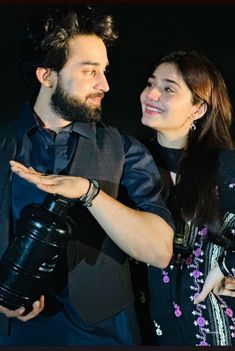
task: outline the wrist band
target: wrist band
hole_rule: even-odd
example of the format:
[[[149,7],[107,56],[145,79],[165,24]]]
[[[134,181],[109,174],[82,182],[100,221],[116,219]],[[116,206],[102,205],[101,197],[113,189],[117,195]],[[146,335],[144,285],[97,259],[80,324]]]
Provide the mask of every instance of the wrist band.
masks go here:
[[[225,278],[231,276],[231,275],[225,264],[224,260],[225,258],[224,256],[220,256],[218,259],[218,264],[221,271]]]
[[[82,206],[86,207],[90,207],[92,206],[92,202],[99,193],[100,189],[100,186],[98,181],[94,179],[88,179],[89,181],[89,187],[87,193],[82,196],[78,199]]]

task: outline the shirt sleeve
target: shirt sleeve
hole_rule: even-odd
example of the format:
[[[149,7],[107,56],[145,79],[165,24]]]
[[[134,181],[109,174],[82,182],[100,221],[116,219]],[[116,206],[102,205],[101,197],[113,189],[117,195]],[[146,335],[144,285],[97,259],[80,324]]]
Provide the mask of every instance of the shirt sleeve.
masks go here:
[[[161,195],[162,185],[161,177],[153,159],[153,158],[147,148],[136,139],[130,136],[123,136],[125,156],[125,164],[121,182],[121,198],[124,198],[129,205],[140,210],[153,213],[160,216],[162,218],[174,229],[174,222],[170,212],[167,208]]]

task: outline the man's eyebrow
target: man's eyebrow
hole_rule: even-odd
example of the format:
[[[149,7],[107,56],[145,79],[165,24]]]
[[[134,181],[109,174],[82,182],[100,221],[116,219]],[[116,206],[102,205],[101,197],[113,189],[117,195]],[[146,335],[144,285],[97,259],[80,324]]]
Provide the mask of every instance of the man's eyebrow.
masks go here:
[[[84,65],[90,65],[97,66],[100,64],[98,62],[88,61],[82,61],[81,64]]]
[[[81,64],[83,65],[87,65],[98,66],[101,64],[99,62],[89,61],[82,61]],[[108,61],[106,67],[110,64],[109,63]]]

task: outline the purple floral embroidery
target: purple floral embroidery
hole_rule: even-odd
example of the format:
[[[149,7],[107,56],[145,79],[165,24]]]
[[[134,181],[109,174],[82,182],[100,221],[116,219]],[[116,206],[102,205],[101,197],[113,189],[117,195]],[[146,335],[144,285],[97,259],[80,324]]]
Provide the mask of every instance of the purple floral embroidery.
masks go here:
[[[174,311],[176,317],[178,318],[179,317],[183,314],[182,313],[180,309],[180,306],[176,304],[173,302],[173,305],[175,309],[175,313]]]
[[[169,273],[164,270],[162,270],[163,278],[163,282],[166,284],[170,282],[170,279],[168,275],[168,274]]]
[[[199,235],[203,236],[207,235],[208,231],[209,230],[205,227],[203,228],[199,231]]]
[[[198,317],[196,321],[197,325],[201,327],[204,327],[206,323],[206,320],[202,317]]]
[[[193,302],[196,296],[200,293],[204,281],[202,278],[204,273],[200,270],[200,266],[203,261],[203,257],[204,253],[202,249],[204,238],[207,235],[208,231],[206,227],[204,227],[198,231],[198,241],[195,242],[195,249],[193,252],[193,259],[192,264],[188,266],[191,272],[189,273],[193,280],[193,284],[190,287],[193,293],[190,297],[191,301]],[[207,334],[211,332],[208,327],[208,322],[203,316],[203,311],[206,307],[206,304],[200,303],[195,305],[195,309],[193,309],[192,313],[194,317],[194,325],[198,327],[199,331],[196,335],[198,342],[197,346],[209,346],[207,339]]]
[[[192,272],[192,276],[195,278],[199,278],[200,274],[200,271],[199,270],[195,270]]]
[[[226,308],[225,312],[229,317],[233,317],[233,310],[229,308]]]
[[[197,257],[201,256],[202,250],[201,252],[201,248],[197,248],[194,252],[194,255]]]
[[[209,346],[209,344],[205,341],[204,340],[200,342],[199,345],[200,346]]]

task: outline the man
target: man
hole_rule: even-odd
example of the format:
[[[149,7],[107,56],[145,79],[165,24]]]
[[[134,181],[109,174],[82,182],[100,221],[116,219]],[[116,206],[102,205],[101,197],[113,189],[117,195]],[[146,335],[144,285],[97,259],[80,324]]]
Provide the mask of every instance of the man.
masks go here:
[[[127,256],[164,268],[172,256],[172,219],[160,196],[161,185],[159,175],[149,154],[136,140],[121,136],[116,129],[104,125],[100,119],[102,98],[109,89],[105,74],[108,63],[106,48],[116,37],[111,17],[97,14],[88,7],[85,14],[79,10],[51,9],[43,16],[37,16],[27,30],[22,56],[26,82],[31,83],[29,77],[35,77],[40,89],[22,111],[19,119],[10,122],[1,128],[2,212],[1,252],[7,245],[6,233],[11,234],[10,216],[16,222],[23,207],[30,203],[41,203],[46,195],[44,185],[36,187],[15,174],[10,178],[9,160],[14,160],[45,174],[53,173],[72,176],[62,176],[60,186],[55,192],[80,199],[71,210],[70,215],[77,226],[77,231],[68,246],[66,256],[58,263],[48,292],[33,304],[33,310],[25,315],[23,307],[12,312],[1,305],[2,318],[10,318],[10,329],[1,329],[3,333],[8,331],[8,336],[1,336],[0,345],[25,346],[129,345],[137,345],[139,341],[138,328],[133,307],[133,297]],[[12,163],[14,171],[24,166]]]

